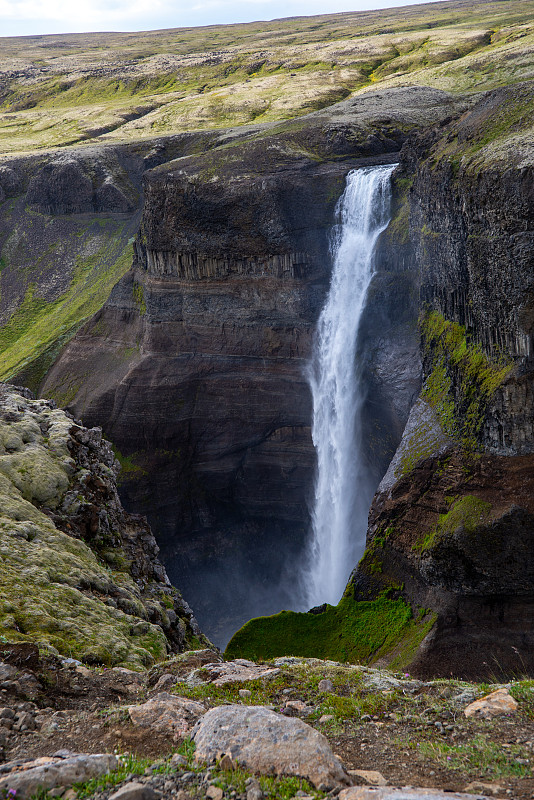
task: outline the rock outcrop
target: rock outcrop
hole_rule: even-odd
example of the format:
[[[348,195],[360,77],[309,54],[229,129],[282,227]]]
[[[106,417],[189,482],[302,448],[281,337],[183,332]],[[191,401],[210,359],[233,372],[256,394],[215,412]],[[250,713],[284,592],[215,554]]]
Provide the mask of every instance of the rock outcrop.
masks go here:
[[[136,667],[147,666],[203,638],[190,608],[171,585],[163,566],[157,559],[158,547],[144,517],[128,515],[121,506],[115,483],[119,467],[109,443],[104,440],[100,428],[86,429],[49,401],[32,399],[30,392],[2,384],[0,388],[0,487],[1,499],[0,532],[1,548],[0,581],[2,588],[0,608],[0,633],[11,642],[38,642],[66,655],[84,659],[87,663]]]

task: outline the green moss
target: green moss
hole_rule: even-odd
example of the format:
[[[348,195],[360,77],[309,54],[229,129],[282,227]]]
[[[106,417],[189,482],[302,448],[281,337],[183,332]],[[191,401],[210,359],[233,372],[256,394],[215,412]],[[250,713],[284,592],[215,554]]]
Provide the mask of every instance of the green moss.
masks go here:
[[[446,514],[440,514],[436,525],[417,542],[413,549],[421,553],[431,549],[445,536],[453,534],[459,530],[468,534],[474,533],[479,527],[487,522],[491,512],[491,504],[470,494],[456,501],[452,502],[451,506]]]
[[[128,456],[124,456],[116,446],[113,446],[113,452],[120,464],[121,468],[119,475],[118,483],[128,480],[136,479],[146,475],[147,471],[141,465],[136,462],[140,454],[134,453]]]
[[[143,285],[134,281],[132,291],[134,301],[138,307],[141,316],[144,316],[146,312],[146,304],[144,294],[144,290]]]
[[[445,319],[438,311],[424,313],[420,319],[423,350],[429,367],[428,373],[421,396],[434,408],[444,431],[452,437],[461,440],[465,450],[472,451],[477,449],[488,403],[496,391],[504,382],[513,368],[513,363],[498,354],[490,359],[479,345],[469,340],[465,327]]]
[[[283,611],[276,615],[254,619],[245,624],[232,638],[225,652],[227,658],[241,657],[263,660],[285,655],[316,657],[351,663],[368,662],[391,650],[411,626],[412,612],[403,600],[392,600],[383,596],[373,601],[355,602],[352,598],[344,597],[336,607],[328,605],[326,611],[321,614],[302,613]]]
[[[63,342],[75,333],[84,321],[100,309],[113,287],[131,265],[132,246],[128,245],[116,251],[116,244],[112,239],[109,243],[103,244],[98,252],[87,258],[78,258],[71,284],[64,294],[50,302],[39,296],[35,284],[30,284],[22,303],[5,325],[0,330],[0,380],[8,380],[27,369],[36,359],[49,350],[54,352],[56,343]],[[58,401],[65,398],[53,398]]]

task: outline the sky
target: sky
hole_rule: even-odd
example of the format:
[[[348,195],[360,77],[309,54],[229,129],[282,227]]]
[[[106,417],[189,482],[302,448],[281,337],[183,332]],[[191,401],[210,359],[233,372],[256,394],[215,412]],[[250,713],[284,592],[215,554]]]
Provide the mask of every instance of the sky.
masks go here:
[[[353,11],[395,7],[416,4],[410,0],[0,0],[0,36],[10,36],[97,31],[135,31],[192,26],[246,22],[292,16],[303,16],[344,11]]]

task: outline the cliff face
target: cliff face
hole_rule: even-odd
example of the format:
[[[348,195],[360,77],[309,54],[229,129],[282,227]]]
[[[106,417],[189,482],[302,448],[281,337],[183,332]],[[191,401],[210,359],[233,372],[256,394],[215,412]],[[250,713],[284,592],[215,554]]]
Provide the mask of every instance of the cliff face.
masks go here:
[[[86,429],[49,401],[33,399],[30,393],[2,383],[0,387],[0,483],[1,507],[0,530],[2,599],[0,609],[0,629],[9,641],[31,641],[54,647],[63,655],[83,658],[87,663],[145,668],[168,654],[205,642],[189,606],[171,584],[157,556],[159,549],[145,518],[125,513],[116,491],[116,477],[119,466],[100,428]]]
[[[373,502],[369,518],[368,547],[350,585],[356,599],[373,597],[385,590],[403,597],[415,609],[430,609],[438,615],[436,623],[411,666],[422,674],[451,674],[484,677],[534,669],[532,658],[534,578],[531,561],[534,522],[532,502],[533,437],[532,420],[532,290],[534,233],[532,139],[531,119],[534,96],[531,84],[489,93],[468,113],[429,134],[413,136],[404,148],[396,184],[405,195],[392,226],[411,249],[420,287],[420,325],[424,378],[422,394],[412,411],[403,439]]]
[[[92,424],[99,422],[127,460],[122,490],[127,506],[146,512],[157,532],[171,576],[188,592],[202,621],[218,619],[221,640],[252,614],[276,610],[291,600],[280,579],[302,550],[308,529],[308,501],[312,486],[314,457],[310,434],[311,406],[304,370],[310,351],[312,332],[328,286],[329,268],[328,235],[347,172],[360,164],[394,158],[409,130],[427,118],[440,119],[451,108],[447,94],[422,89],[372,95],[250,137],[241,143],[212,150],[204,155],[163,164],[146,175],[144,213],[132,270],[118,284],[102,311],[76,336],[46,378],[41,391],[58,399],[73,398],[69,407]],[[384,471],[401,432],[418,379],[416,368],[401,399],[395,407],[391,374],[377,372],[377,392],[368,411],[375,440],[370,461],[378,477]],[[395,326],[369,325],[368,342],[380,332],[383,353]],[[415,343],[401,314],[396,314],[397,337],[402,326],[411,360]],[[376,307],[382,307],[388,279],[385,273],[375,286]],[[395,420],[387,447],[376,433],[376,427],[386,427]]]

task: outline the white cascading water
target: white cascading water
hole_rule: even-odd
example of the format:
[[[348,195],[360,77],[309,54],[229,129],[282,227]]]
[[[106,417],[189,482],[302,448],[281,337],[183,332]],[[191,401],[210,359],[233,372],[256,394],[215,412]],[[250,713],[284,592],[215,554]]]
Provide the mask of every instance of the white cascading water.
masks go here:
[[[338,203],[331,245],[333,269],[329,294],[320,316],[308,375],[313,399],[313,416],[312,435],[317,454],[315,501],[312,517],[313,536],[304,583],[308,606],[325,602],[334,604],[339,601],[350,573],[364,549],[368,510],[374,489],[368,477],[362,450],[361,415],[364,397],[357,360],[358,331],[373,270],[373,255],[377,239],[390,220],[390,177],[395,165],[359,169],[348,174],[345,190]]]

